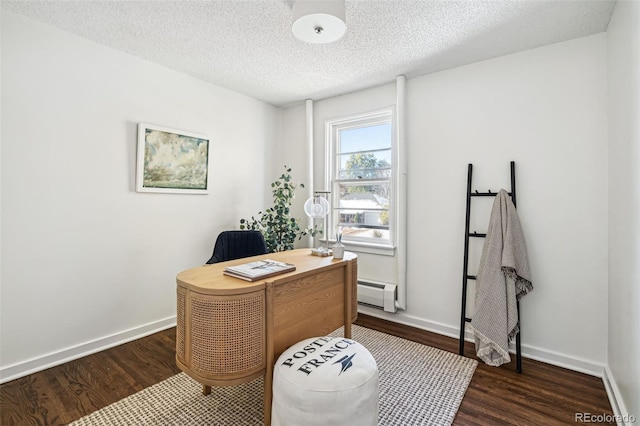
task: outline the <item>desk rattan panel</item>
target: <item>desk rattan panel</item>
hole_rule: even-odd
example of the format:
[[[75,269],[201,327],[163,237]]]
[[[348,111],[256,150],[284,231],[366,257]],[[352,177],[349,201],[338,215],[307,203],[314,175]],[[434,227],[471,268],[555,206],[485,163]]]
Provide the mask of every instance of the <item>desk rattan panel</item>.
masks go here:
[[[179,288],[178,293],[178,322],[176,339],[177,345],[176,351],[178,362],[190,368],[192,376],[201,381],[217,385],[236,384],[239,378],[242,381],[263,373],[265,366],[265,300],[264,291],[228,296],[213,296]],[[189,312],[187,322],[181,312]]]

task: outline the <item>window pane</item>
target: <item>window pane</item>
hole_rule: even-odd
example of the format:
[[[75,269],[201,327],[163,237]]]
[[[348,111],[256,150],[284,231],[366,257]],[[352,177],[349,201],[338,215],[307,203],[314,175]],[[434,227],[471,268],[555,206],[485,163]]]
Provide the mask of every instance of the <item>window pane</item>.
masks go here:
[[[357,182],[343,182],[338,184],[339,196],[339,208],[361,208],[388,209],[390,189],[389,181],[380,181],[378,182],[369,182],[361,184]]]
[[[352,184],[339,184],[339,201],[337,211],[337,216],[338,226],[342,227],[346,237],[354,236],[378,238],[383,238],[382,234],[388,236],[389,222],[389,201],[388,197],[384,195],[389,193],[389,182],[378,182],[378,183],[362,185]],[[368,232],[372,230],[386,231],[384,234]]]
[[[391,122],[363,127],[340,129],[337,147],[337,153],[344,153],[375,150],[380,149],[391,149],[392,132]]]
[[[366,153],[346,154],[338,155],[338,179],[358,179],[362,178],[369,179],[371,178],[390,177],[391,173],[391,150],[386,150]]]
[[[338,226],[343,227],[363,228],[388,230],[388,212],[384,210],[375,211],[371,210],[355,210],[351,209],[345,210],[340,209],[338,213],[339,215],[339,221]]]
[[[365,241],[369,239],[384,240],[389,240],[390,236],[388,229],[375,229],[355,227],[346,226],[342,226],[341,228],[344,241],[352,240],[357,241]]]

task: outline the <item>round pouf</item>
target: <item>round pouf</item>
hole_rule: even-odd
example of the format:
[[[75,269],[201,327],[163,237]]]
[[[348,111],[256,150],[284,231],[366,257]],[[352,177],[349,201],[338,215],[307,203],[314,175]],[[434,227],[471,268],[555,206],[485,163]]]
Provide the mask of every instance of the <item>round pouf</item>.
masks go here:
[[[377,425],[378,413],[379,376],[375,360],[366,348],[354,340],[341,337],[317,337],[301,341],[286,350],[278,359],[274,367],[272,411],[272,426],[283,426],[346,425],[353,426]]]

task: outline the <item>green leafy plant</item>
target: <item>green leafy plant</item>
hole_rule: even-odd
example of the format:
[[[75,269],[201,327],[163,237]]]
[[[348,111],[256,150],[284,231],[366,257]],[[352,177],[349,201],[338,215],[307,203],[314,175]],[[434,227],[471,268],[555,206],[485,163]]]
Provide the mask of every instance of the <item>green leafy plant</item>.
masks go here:
[[[293,249],[296,239],[299,240],[304,236],[309,235],[314,236],[322,231],[318,230],[317,227],[302,229],[299,224],[299,220],[290,216],[292,202],[297,187],[305,188],[303,183],[298,184],[293,181],[290,173],[292,169],[284,165],[285,171],[276,181],[271,183],[273,198],[273,206],[267,209],[263,212],[258,212],[258,218],[252,215],[251,219],[240,219],[240,230],[256,230],[261,232],[264,237],[269,252],[278,252]]]

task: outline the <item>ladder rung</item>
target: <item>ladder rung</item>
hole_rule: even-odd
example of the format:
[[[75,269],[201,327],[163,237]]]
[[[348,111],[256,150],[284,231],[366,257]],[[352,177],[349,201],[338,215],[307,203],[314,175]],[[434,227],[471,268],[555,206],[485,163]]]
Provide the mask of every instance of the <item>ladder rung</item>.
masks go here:
[[[478,233],[475,232],[467,234],[471,237],[486,237],[486,233]]]
[[[465,322],[471,322],[471,318],[465,318]]]
[[[468,195],[472,196],[495,196],[498,194],[495,192],[473,192]],[[510,196],[513,194],[510,192],[508,192],[508,195]]]
[[[477,280],[476,279],[478,278],[474,275],[467,275],[467,279]]]

